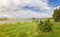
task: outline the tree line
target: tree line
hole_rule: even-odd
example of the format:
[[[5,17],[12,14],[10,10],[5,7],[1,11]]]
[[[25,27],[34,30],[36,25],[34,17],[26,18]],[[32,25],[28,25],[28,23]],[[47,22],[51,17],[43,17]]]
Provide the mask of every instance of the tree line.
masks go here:
[[[60,6],[57,10],[57,7],[54,11],[53,18],[55,21],[60,21]]]

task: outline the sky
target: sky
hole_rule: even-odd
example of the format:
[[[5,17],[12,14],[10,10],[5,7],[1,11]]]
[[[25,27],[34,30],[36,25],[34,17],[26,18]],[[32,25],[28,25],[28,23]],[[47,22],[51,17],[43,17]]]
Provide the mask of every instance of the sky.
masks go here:
[[[54,16],[52,16],[54,12],[54,9],[58,8],[60,5],[60,0],[0,0],[0,17],[4,17],[13,18],[50,18]]]

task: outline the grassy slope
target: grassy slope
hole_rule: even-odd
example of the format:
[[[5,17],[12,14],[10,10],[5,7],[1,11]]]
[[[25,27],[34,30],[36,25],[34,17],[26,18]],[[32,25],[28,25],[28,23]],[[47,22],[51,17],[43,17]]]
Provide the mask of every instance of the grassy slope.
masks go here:
[[[34,22],[24,22],[26,23],[21,23],[9,24],[11,25],[6,24],[0,25],[0,37],[60,37],[60,24],[59,26],[60,22],[54,23],[55,24],[53,28],[53,31],[55,32],[43,33],[42,32],[38,34],[36,31],[37,24]]]
[[[36,25],[36,23],[31,23],[33,22],[29,23],[30,22],[26,23],[16,23],[13,25],[3,24],[5,25],[0,25],[0,36],[3,37],[27,37],[32,36],[35,31]]]

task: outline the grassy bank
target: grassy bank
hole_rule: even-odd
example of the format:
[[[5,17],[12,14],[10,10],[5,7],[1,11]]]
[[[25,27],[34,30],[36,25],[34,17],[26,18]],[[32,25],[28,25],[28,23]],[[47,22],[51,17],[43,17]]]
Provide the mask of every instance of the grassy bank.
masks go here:
[[[37,23],[35,22],[20,22],[16,23],[12,24],[13,23],[8,24],[4,24],[0,25],[0,37],[60,37],[60,22],[58,22],[54,23],[53,30],[52,32],[47,33],[43,32],[45,33],[41,32],[37,32],[36,30],[37,26]]]

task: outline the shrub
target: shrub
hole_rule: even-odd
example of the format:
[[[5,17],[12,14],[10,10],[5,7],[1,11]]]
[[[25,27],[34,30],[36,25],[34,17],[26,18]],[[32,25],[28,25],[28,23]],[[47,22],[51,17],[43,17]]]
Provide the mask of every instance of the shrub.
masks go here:
[[[52,25],[53,27],[52,21],[51,23],[49,19],[44,21],[40,21],[39,25],[38,23],[38,29],[43,32],[48,32],[52,31]]]
[[[42,29],[42,27],[43,21],[40,20],[40,21],[37,27],[37,31],[43,30]]]

